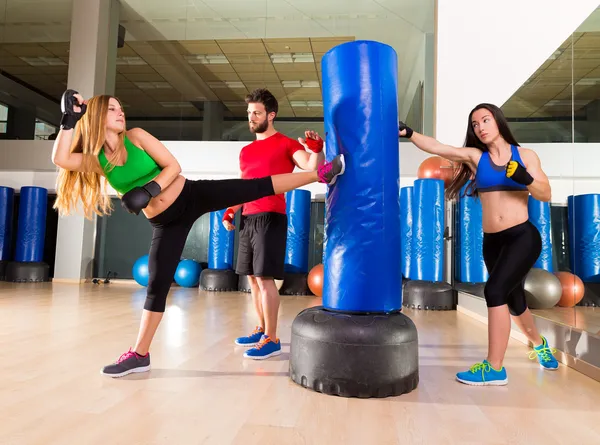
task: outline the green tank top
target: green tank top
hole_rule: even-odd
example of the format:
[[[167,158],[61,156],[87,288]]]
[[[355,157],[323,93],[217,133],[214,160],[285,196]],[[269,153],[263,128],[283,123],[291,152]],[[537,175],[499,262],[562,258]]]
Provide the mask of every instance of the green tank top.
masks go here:
[[[124,142],[127,153],[127,159],[123,166],[113,166],[109,162],[105,154],[103,149],[99,152],[98,159],[100,164],[105,173],[107,179],[109,183],[121,196],[137,186],[142,186],[154,179],[163,169],[144,151],[136,146],[125,136]]]

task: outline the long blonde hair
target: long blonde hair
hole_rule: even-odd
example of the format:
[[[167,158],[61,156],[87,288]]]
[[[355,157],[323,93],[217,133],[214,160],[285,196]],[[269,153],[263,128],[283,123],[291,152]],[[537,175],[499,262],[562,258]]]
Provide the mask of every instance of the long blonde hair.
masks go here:
[[[82,171],[71,171],[61,168],[59,170],[56,187],[57,197],[53,207],[63,216],[72,214],[77,208],[77,201],[81,200],[85,218],[92,219],[94,213],[101,216],[110,214],[113,209],[111,200],[107,192],[108,183],[105,177],[98,172],[102,170],[97,157],[105,144],[106,118],[109,107],[109,100],[115,97],[108,95],[99,95],[88,100],[86,112],[78,122],[74,130],[74,135],[70,153],[83,153]],[[115,160],[119,159],[125,149],[124,145],[125,129],[120,135],[120,143],[108,160],[109,164],[114,168]]]

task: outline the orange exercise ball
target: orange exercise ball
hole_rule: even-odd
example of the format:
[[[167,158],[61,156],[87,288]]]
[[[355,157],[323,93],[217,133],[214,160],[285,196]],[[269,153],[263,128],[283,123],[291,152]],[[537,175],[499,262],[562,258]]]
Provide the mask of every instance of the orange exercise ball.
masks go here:
[[[455,175],[455,165],[450,161],[438,156],[434,156],[426,159],[421,163],[418,169],[417,176],[420,179],[430,178],[443,180],[445,187],[448,187]]]
[[[563,290],[562,295],[557,305],[561,307],[573,307],[581,301],[584,296],[585,290],[582,280],[577,276],[569,272],[562,271],[554,273],[560,280]]]
[[[309,273],[308,278],[308,286],[312,293],[318,297],[322,297],[323,282],[324,268],[323,264],[319,264],[314,266]]]

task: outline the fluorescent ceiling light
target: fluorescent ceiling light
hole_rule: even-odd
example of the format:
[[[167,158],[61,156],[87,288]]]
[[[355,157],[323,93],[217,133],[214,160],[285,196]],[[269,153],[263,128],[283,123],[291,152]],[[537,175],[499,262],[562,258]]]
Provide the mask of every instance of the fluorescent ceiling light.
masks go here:
[[[143,89],[172,89],[173,87],[167,82],[133,82],[138,88]]]
[[[160,105],[166,108],[192,108],[195,106],[189,102],[159,102]]]
[[[312,53],[271,53],[270,56],[272,63],[310,63],[314,62],[314,58]]]
[[[65,66],[68,64],[61,59],[56,57],[18,57],[22,60],[31,66]]]
[[[303,81],[297,80],[299,81],[282,81],[282,84],[284,88],[319,88],[319,82],[314,80],[308,81]]]
[[[290,105],[293,107],[297,108],[301,108],[305,107],[308,108],[313,107],[317,108],[319,107],[323,107],[323,102],[321,101],[314,101],[308,100],[310,101],[290,101]]]
[[[141,57],[135,56],[123,56],[121,57],[117,57],[116,60],[116,64],[119,65],[147,65],[147,64]]]
[[[191,54],[189,55],[184,55],[184,59],[190,64],[229,64],[228,60],[224,54]]]

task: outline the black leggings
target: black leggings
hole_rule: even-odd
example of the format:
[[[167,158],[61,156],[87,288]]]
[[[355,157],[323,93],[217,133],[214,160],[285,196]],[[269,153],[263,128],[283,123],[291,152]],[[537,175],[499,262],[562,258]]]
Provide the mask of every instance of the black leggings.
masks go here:
[[[187,180],[180,194],[170,207],[158,215],[149,220],[153,228],[153,233],[149,256],[149,281],[144,309],[155,312],[165,312],[167,296],[189,232],[195,221],[205,213],[252,201],[275,194],[271,177],[246,180],[239,179],[217,180]]]
[[[483,256],[489,275],[484,291],[487,307],[495,307],[507,304],[511,313],[517,316],[522,314],[527,308],[524,290],[524,281],[528,273],[539,257],[542,247],[541,237],[536,227],[531,222],[528,221],[496,233],[484,233],[483,242]]]

